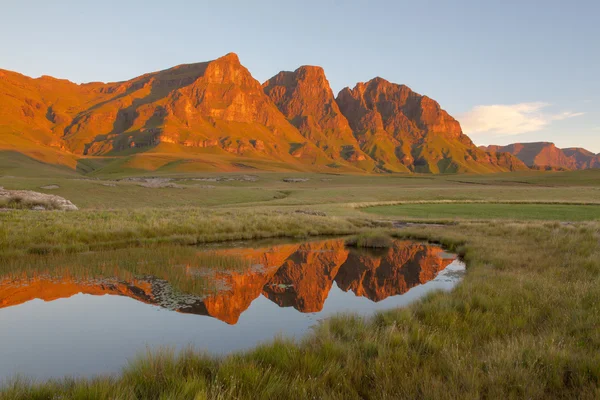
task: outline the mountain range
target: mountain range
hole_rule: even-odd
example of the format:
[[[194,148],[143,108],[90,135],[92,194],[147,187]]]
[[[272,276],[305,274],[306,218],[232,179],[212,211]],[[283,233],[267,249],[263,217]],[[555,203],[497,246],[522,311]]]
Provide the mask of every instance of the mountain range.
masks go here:
[[[0,70],[0,156],[16,153],[49,164],[65,165],[83,172],[97,171],[112,172],[155,170],[180,171],[230,171],[243,169],[338,172],[411,172],[436,173],[469,172],[481,173],[526,170],[530,164],[516,152],[496,148],[480,149],[463,133],[459,123],[429,97],[418,94],[408,87],[377,78],[342,90],[336,98],[321,67],[303,66],[292,72],[284,71],[260,84],[240,62],[237,55],[231,53],[212,61],[182,65],[161,71],[146,74],[124,82],[79,84],[46,76],[35,79],[8,70]],[[582,151],[574,150],[568,158],[584,160],[586,156]],[[595,166],[597,161],[578,161],[575,165]]]
[[[509,153],[517,157],[530,168],[545,170],[572,170],[596,168],[600,168],[600,154],[595,154],[583,148],[557,148],[554,143],[546,142],[533,142],[531,143],[515,143],[504,146],[491,145],[489,146],[481,146],[480,149],[488,152]]]

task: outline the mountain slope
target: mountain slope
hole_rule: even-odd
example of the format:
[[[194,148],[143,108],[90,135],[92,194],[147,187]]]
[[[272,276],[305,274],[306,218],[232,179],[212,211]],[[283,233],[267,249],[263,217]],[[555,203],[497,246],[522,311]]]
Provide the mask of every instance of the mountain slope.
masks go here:
[[[440,107],[438,103],[426,96],[419,95],[406,86],[391,83],[381,78],[376,78],[368,82],[357,84],[354,89],[346,88],[339,93],[337,101],[341,111],[346,116],[363,151],[378,161],[379,169],[403,172],[409,171],[438,173],[451,172],[489,172],[526,169],[520,162],[507,155],[499,156],[489,154],[477,148],[467,136],[463,134],[459,123]]]
[[[107,134],[95,135],[99,130],[94,118],[96,111],[84,114],[67,129],[66,136],[78,138],[77,144],[70,147],[81,152],[81,137],[86,143],[83,153],[97,155],[124,150],[128,148],[139,149],[166,143],[177,145],[181,151],[187,148],[240,156],[275,159],[293,165],[298,158],[307,163],[324,165],[331,162],[325,154],[309,142],[286,120],[263,92],[261,86],[241,64],[235,54],[229,54],[214,61],[197,64],[184,65],[144,77],[131,85],[135,89],[125,98],[114,99],[101,105],[101,109],[107,109],[110,114],[112,125],[100,128]],[[177,150],[171,146],[167,148],[172,152]]]
[[[171,162],[178,158],[194,158],[194,154],[207,154],[209,159],[215,158],[228,159],[240,157],[277,162],[292,169],[302,169],[302,164],[322,168],[333,161],[297,131],[277,109],[263,92],[261,86],[241,64],[234,53],[210,62],[184,65],[145,75],[122,83],[77,85],[67,81],[54,80],[54,85],[48,85],[49,78],[33,79],[13,74],[17,79],[3,80],[0,103],[13,105],[12,109],[4,108],[0,118],[3,133],[9,130],[29,141],[28,145],[47,148],[52,147],[81,156],[128,156],[142,152],[178,154]],[[0,143],[6,149],[18,140],[11,138]],[[54,86],[55,92],[45,89]]]

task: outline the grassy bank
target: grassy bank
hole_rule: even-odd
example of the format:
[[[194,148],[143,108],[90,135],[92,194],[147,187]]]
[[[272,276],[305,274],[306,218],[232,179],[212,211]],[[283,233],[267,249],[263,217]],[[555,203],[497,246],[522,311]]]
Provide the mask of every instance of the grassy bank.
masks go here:
[[[124,249],[108,251],[79,253],[66,255],[62,254],[45,256],[35,255],[28,255],[4,258],[0,264],[0,284],[9,284],[16,285],[25,284],[37,278],[44,278],[50,281],[65,279],[71,282],[98,284],[130,283],[140,279],[163,279],[177,293],[202,297],[216,292],[218,288],[213,275],[227,271],[241,271],[251,267],[251,260],[219,253],[215,251],[198,251],[198,248],[190,246],[172,246],[166,245],[147,248]],[[202,274],[190,274],[187,270],[202,270]]]
[[[353,233],[372,224],[369,220],[357,218],[350,219],[306,214],[289,211],[255,211],[250,209],[228,210],[216,210],[193,208],[175,209],[145,209],[133,211],[118,210],[110,211],[46,212],[14,211],[0,212],[0,258],[27,254],[55,254],[105,250],[141,246],[148,246],[163,243],[190,245],[211,242],[231,240],[245,240],[280,237],[301,237],[321,235],[339,235]]]
[[[435,293],[406,309],[388,311],[368,320],[352,316],[342,316],[323,322],[312,335],[297,343],[282,339],[227,358],[212,358],[190,351],[177,355],[164,351],[143,356],[115,379],[69,380],[32,384],[21,381],[5,386],[0,393],[0,398],[17,399],[89,398],[109,399],[300,398],[380,399],[388,398],[598,398],[600,394],[600,285],[600,223],[584,222],[566,226],[550,222],[492,222],[465,222],[449,227],[410,228],[396,231],[400,237],[434,240],[464,254],[469,269],[464,281],[452,293]]]

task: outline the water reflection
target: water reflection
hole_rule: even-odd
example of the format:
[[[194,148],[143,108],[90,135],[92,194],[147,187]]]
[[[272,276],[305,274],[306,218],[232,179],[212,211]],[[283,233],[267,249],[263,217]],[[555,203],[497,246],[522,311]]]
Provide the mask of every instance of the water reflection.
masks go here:
[[[249,248],[217,250],[217,254],[237,257],[250,260],[252,266],[242,271],[209,271],[204,274],[220,289],[214,294],[204,297],[176,292],[167,281],[150,276],[139,277],[125,283],[112,278],[79,279],[68,275],[59,277],[43,275],[23,280],[8,277],[0,281],[0,308],[13,306],[35,299],[47,301],[70,297],[77,294],[126,296],[141,302],[175,310],[179,312],[210,316],[230,324],[235,324],[241,315],[260,294],[281,307],[292,307],[303,313],[315,313],[321,311],[334,282],[343,291],[378,302],[388,297],[405,293],[410,289],[434,279],[440,271],[454,261],[455,257],[447,254],[440,247],[407,241],[397,241],[388,249],[376,251],[348,249],[340,239],[253,249]],[[203,272],[197,268],[186,265],[186,274],[192,278]]]
[[[377,311],[405,305],[432,290],[452,288],[459,281],[464,264],[437,246],[397,240],[391,248],[374,252],[346,248],[342,239],[245,248],[211,249],[212,257],[196,257],[198,249],[166,249],[150,257],[159,260],[160,267],[148,262],[148,258],[100,268],[101,274],[85,274],[95,266],[84,264],[86,268],[61,261],[62,268],[43,270],[26,276],[13,274],[0,277],[0,381],[18,374],[39,379],[58,378],[68,375],[89,376],[118,372],[131,358],[148,348],[167,346],[179,349],[189,345],[216,355],[250,348],[279,334],[292,337],[301,337],[320,319],[343,311],[369,315]],[[201,264],[216,257],[222,260],[234,260],[238,267],[228,270],[206,267]],[[201,279],[210,283],[211,290],[198,289],[193,283]],[[175,260],[172,253],[190,251]],[[137,253],[130,251],[118,255]],[[161,258],[160,254],[172,252]]]

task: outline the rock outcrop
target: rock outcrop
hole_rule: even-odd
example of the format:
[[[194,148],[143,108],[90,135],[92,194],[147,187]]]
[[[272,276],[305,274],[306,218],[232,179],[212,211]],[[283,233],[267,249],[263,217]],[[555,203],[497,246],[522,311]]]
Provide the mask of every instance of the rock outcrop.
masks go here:
[[[5,207],[22,209],[43,210],[55,210],[74,211],[79,209],[72,202],[60,196],[41,193],[33,191],[23,190],[7,190],[1,187],[0,188],[0,208]]]

